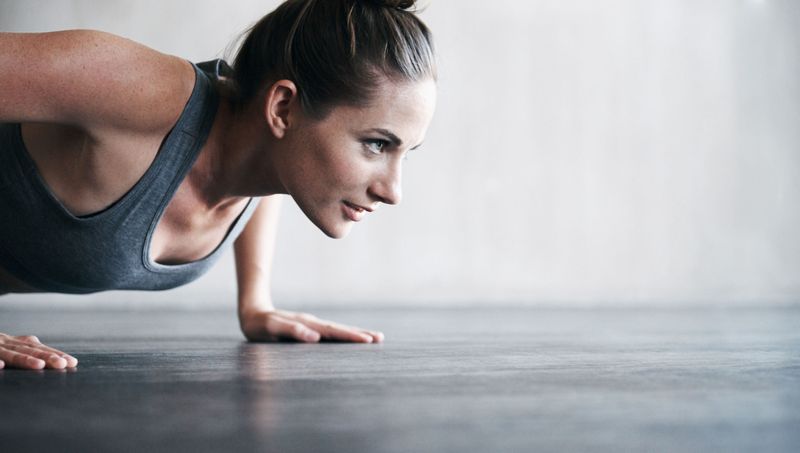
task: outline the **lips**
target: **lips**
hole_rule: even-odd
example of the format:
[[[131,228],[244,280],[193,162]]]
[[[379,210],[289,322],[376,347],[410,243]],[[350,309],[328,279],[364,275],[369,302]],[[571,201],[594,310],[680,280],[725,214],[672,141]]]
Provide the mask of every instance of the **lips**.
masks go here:
[[[366,208],[344,201],[342,204],[342,209],[345,216],[352,221],[357,222],[361,220],[366,212],[371,212],[371,209]]]
[[[360,205],[347,201],[344,202],[349,205],[351,205],[350,206],[359,210],[363,210],[369,212],[373,212],[375,208]]]

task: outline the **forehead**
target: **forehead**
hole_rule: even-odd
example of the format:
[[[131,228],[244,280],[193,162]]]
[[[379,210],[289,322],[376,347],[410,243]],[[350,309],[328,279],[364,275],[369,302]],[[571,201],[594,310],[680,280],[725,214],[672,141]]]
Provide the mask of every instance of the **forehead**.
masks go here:
[[[421,141],[430,122],[435,108],[436,96],[436,88],[434,80],[412,81],[398,82],[384,79],[378,86],[371,99],[369,104],[365,106],[349,106],[345,105],[334,107],[323,121],[331,123],[349,130],[381,128],[391,130],[406,143]]]

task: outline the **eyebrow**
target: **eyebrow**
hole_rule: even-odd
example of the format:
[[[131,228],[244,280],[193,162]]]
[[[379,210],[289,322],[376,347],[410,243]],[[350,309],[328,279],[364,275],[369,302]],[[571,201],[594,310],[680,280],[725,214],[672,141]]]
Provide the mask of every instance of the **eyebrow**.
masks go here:
[[[380,128],[375,128],[370,130],[372,132],[376,132],[385,136],[394,146],[398,147],[402,146],[403,142],[397,135],[386,129]],[[410,149],[413,150],[418,148],[423,144],[421,143]]]

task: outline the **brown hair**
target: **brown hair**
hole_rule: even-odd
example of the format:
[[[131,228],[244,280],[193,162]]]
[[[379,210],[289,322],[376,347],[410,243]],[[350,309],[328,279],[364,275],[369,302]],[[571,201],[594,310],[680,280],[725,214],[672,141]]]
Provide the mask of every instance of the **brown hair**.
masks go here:
[[[427,78],[437,79],[431,31],[412,11],[416,0],[287,0],[248,30],[233,64],[237,104],[242,107],[257,99],[265,83],[285,79],[292,80],[298,88],[301,105],[307,114],[317,117],[324,117],[331,107],[338,104],[355,105],[366,105],[383,77],[398,81],[418,81]]]

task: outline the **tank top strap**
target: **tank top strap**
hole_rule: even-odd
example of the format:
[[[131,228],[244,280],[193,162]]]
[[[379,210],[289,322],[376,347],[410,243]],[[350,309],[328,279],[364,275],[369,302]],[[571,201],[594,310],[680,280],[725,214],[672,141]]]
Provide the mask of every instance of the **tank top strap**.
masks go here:
[[[198,63],[195,65],[207,74],[212,79],[221,80],[229,79],[233,77],[233,70],[225,60],[221,59],[216,59]]]
[[[210,133],[217,111],[219,100],[212,82],[206,73],[193,63],[196,75],[195,87],[182,113],[174,127],[166,136],[152,166],[158,171],[145,190],[151,194],[159,193],[159,197],[143,196],[142,200],[158,200],[157,206],[151,206],[156,213],[161,211],[168,203],[198,157]]]

